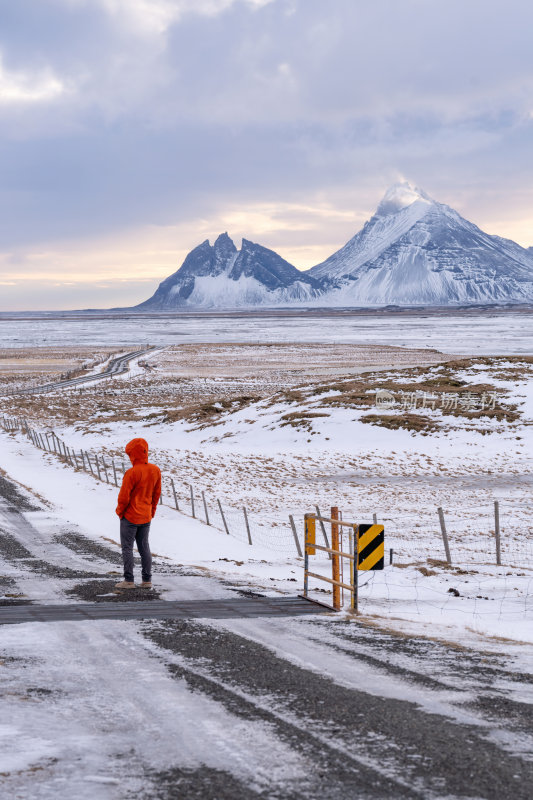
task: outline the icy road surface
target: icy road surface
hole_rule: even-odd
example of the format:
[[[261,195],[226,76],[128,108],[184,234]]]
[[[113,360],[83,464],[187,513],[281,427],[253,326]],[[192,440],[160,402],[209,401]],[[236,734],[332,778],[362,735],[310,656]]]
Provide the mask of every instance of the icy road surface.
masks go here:
[[[424,639],[413,639],[331,616],[302,618],[138,621],[108,620],[0,625],[0,794],[12,798],[144,798],[288,798],[497,798],[530,799],[533,774],[531,675],[512,657],[471,651]],[[0,623],[3,606],[28,603],[47,604],[109,601],[119,562],[117,551],[84,536],[84,532],[48,510],[5,478],[0,478]],[[167,560],[156,564],[156,586],[162,597],[204,600],[237,596],[243,590]]]

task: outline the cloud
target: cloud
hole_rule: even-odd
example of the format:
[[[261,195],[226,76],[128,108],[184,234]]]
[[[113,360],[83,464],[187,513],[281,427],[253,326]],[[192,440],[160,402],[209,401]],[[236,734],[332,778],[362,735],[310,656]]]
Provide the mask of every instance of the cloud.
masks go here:
[[[177,254],[227,218],[244,236],[264,236],[307,264],[323,246],[340,246],[370,214],[387,186],[399,172],[480,224],[487,220],[495,233],[511,232],[525,243],[533,180],[533,70],[530,52],[533,6],[525,0],[463,1],[391,0],[233,0],[21,0],[0,5],[0,249],[7,251],[80,252],[84,248],[105,258],[105,238],[126,241],[136,230],[175,230]],[[334,219],[320,212],[326,207],[333,209]]]
[[[56,98],[65,91],[65,85],[47,69],[40,72],[26,73],[22,71],[10,72],[5,69],[0,56],[0,105],[45,102]]]

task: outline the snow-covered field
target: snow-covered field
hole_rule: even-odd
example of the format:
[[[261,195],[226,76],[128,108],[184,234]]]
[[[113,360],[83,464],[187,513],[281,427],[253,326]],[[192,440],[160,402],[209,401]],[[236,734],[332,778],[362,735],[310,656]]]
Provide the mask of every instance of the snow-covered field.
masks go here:
[[[508,311],[470,310],[466,311],[366,312],[337,311],[289,312],[196,313],[190,312],[168,315],[48,317],[0,314],[0,339],[3,347],[54,347],[75,344],[88,347],[127,346],[133,348],[144,342],[160,345],[202,342],[303,342],[388,345],[432,348],[449,353],[478,354],[527,354],[533,352],[532,310]]]
[[[312,370],[307,356],[294,345],[290,351],[292,369],[281,370],[277,355],[268,366],[267,351],[251,348],[248,367],[241,347],[212,353],[214,377],[209,378],[210,351],[168,350],[154,357],[150,373],[116,385],[86,389],[82,394],[50,395],[6,407],[6,413],[25,414],[39,431],[53,430],[72,448],[98,454],[119,466],[125,442],[140,434],[149,440],[153,459],[163,470],[165,503],[153,527],[153,549],[160,554],[266,591],[295,593],[302,588],[303,570],[288,520],[292,514],[301,541],[304,512],[338,506],[345,520],[371,523],[374,512],[386,528],[386,570],[361,576],[360,607],[364,618],[379,625],[487,648],[504,648],[533,640],[533,551],[529,465],[533,408],[530,358],[473,359],[442,366],[430,359],[422,367],[390,369],[390,353],[381,353],[382,368],[359,375],[354,350],[352,368],[345,378],[346,352],[329,375],[327,358],[320,360],[322,374]],[[22,433],[3,434],[2,466],[10,476],[47,498],[61,514],[93,537],[117,538],[113,514],[116,490],[34,447]],[[502,567],[495,566],[494,499],[501,503]],[[453,566],[445,565],[437,507],[445,509]],[[204,519],[203,490],[212,526],[190,519],[190,483],[194,488],[197,516]],[[376,391],[383,388],[393,395],[389,407],[376,407]],[[329,561],[315,557],[312,569],[329,575]],[[246,506],[254,545],[249,547],[242,506]],[[184,515],[173,510],[172,476]],[[226,536],[217,501],[221,501],[231,536]],[[316,597],[328,599],[319,583],[312,582]],[[174,597],[163,576],[161,588]]]

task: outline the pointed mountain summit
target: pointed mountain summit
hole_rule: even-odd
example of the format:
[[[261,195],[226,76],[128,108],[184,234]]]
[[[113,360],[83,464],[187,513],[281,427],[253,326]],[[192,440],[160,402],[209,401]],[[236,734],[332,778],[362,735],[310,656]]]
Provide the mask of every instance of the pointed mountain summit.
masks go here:
[[[533,259],[530,251],[509,240],[487,234],[446,205],[434,201],[427,194],[408,183],[399,183],[389,189],[379,204],[375,214],[349,242],[325,261],[309,270],[309,275],[322,282],[325,291],[322,297],[324,304],[333,306],[430,305],[478,304],[533,301]]]
[[[305,273],[300,271],[273,251],[243,238],[240,252],[226,232],[218,236],[213,246],[207,239],[188,254],[180,268],[161,283],[152,297],[134,309],[141,311],[155,311],[172,310],[185,307],[210,308],[230,308],[250,306],[279,306],[312,299],[320,295],[320,283]]]

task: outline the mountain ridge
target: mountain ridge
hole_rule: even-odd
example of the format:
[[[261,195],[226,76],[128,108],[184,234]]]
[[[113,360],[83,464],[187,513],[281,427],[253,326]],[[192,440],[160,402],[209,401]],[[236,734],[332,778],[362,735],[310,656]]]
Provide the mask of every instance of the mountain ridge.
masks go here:
[[[152,297],[137,306],[133,310],[171,310],[186,307],[206,308],[275,307],[283,306],[366,307],[393,305],[432,305],[436,306],[533,302],[533,247],[524,248],[511,240],[487,234],[452,208],[436,201],[409,183],[403,182],[391,187],[379,203],[375,213],[346,244],[322,262],[307,270],[299,270],[274,251],[244,238],[239,251],[226,232],[218,236],[213,245],[207,239],[190,252],[179,269],[161,283]]]

